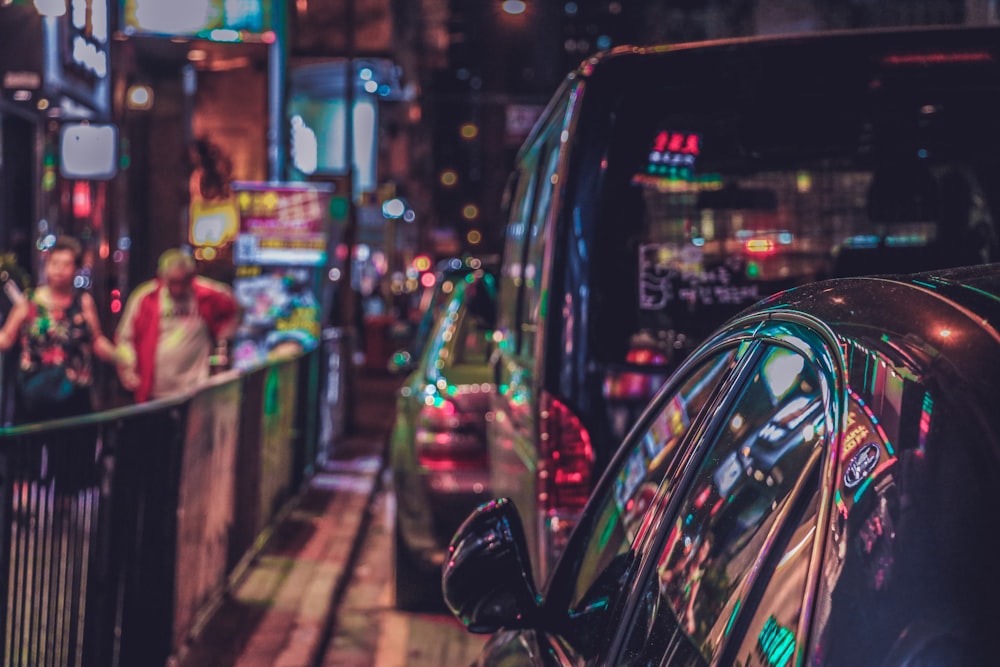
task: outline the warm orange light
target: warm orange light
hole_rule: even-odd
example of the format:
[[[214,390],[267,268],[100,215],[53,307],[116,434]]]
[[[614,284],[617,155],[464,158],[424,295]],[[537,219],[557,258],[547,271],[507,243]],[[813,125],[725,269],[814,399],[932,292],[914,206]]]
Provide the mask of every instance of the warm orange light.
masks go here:
[[[464,123],[460,128],[460,134],[462,138],[471,140],[478,136],[479,130],[478,126],[473,123]]]
[[[429,271],[432,265],[431,260],[427,255],[417,255],[413,260],[413,265],[416,270],[423,272]]]
[[[745,248],[748,253],[763,254],[769,254],[774,252],[774,243],[769,239],[750,239],[746,241]]]
[[[478,207],[474,204],[468,204],[463,208],[462,213],[463,217],[467,220],[475,220],[479,215],[479,211]]]
[[[480,243],[482,239],[481,233],[477,230],[473,229],[468,232],[466,237],[469,244],[476,245]]]
[[[443,186],[448,187],[452,187],[457,183],[458,179],[458,174],[453,170],[449,169],[442,172],[440,176],[440,181]]]
[[[126,94],[127,98],[126,104],[129,109],[140,110],[148,110],[152,108],[154,96],[151,88],[146,85],[137,84],[132,86],[128,89]]]

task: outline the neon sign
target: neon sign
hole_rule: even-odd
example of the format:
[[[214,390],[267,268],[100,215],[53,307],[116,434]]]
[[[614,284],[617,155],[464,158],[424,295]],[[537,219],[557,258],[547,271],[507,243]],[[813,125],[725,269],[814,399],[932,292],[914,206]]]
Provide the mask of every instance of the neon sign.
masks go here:
[[[682,177],[690,174],[701,151],[701,135],[694,133],[663,130],[656,134],[650,151],[646,170],[648,174],[675,177]]]

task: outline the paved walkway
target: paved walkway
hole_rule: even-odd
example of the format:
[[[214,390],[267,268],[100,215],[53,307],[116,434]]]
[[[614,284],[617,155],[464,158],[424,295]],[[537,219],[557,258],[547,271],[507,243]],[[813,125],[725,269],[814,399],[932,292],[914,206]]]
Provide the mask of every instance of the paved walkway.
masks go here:
[[[343,598],[339,602],[334,629],[321,662],[315,667],[432,667],[473,665],[488,637],[469,633],[450,613],[428,609],[420,613],[397,611],[394,605],[392,565],[395,504],[388,481],[383,484],[370,513],[371,523],[366,530],[362,548]]]
[[[352,562],[359,556],[360,541],[382,484],[386,442],[395,407],[395,391],[402,379],[360,372],[356,381],[355,430],[333,446],[333,460],[315,476],[289,514],[276,526],[266,546],[222,602],[198,636],[177,659],[176,667],[314,667],[321,658],[332,627],[334,609],[344,594]]]

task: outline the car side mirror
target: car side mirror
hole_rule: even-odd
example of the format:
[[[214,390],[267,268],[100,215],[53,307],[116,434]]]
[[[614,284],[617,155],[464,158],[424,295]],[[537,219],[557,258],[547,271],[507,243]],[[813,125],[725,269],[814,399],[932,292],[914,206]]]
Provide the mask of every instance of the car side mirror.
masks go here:
[[[539,609],[539,599],[532,577],[524,528],[513,501],[503,497],[481,505],[462,524],[451,541],[442,577],[443,597],[450,610],[472,633],[492,633],[502,627],[513,628],[530,626],[536,619]]]

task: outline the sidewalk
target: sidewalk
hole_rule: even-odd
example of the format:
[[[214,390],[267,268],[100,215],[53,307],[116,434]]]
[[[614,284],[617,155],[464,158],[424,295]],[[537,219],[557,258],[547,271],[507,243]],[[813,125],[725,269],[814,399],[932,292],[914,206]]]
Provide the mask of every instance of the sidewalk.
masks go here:
[[[198,636],[179,657],[175,667],[313,667],[319,660],[333,621],[332,614],[345,589],[352,562],[357,558],[361,536],[370,520],[370,507],[380,488],[386,445],[395,409],[395,392],[403,379],[359,370],[356,381],[355,430],[334,446],[334,460],[316,474],[294,508],[278,524],[263,551],[216,610]]]

